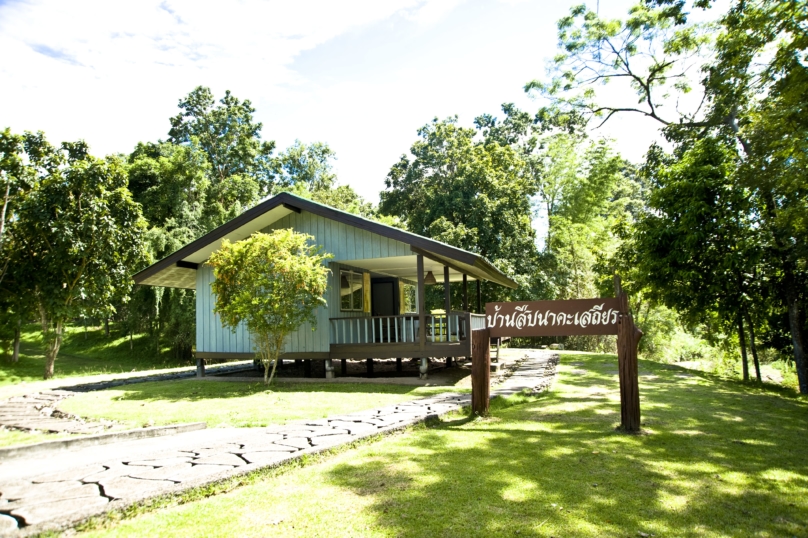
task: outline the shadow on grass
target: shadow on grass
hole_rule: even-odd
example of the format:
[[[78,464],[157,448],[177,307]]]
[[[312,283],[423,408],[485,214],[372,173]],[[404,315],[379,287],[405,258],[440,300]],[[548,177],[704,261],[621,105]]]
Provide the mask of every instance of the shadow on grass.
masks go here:
[[[641,361],[640,389],[643,413],[643,434],[625,435],[614,431],[620,417],[615,360],[609,356],[564,356],[553,392],[520,404],[494,406],[490,419],[456,419],[417,431],[386,450],[375,450],[359,464],[341,464],[328,473],[333,483],[367,497],[376,522],[387,534],[410,536],[504,535],[509,536],[636,536],[641,533],[659,536],[803,536],[808,522],[808,464],[804,438],[808,407],[803,399],[670,366]]]
[[[190,379],[189,380],[140,383],[112,389],[125,392],[116,399],[123,401],[158,400],[171,402],[180,401],[201,401],[209,399],[222,399],[239,398],[255,394],[268,393],[282,394],[289,393],[376,394],[393,394],[406,395],[412,393],[425,396],[448,391],[446,387],[423,387],[408,385],[365,383],[315,383],[311,382],[303,383],[285,382],[266,385],[261,382],[252,383],[219,381],[213,382]]]

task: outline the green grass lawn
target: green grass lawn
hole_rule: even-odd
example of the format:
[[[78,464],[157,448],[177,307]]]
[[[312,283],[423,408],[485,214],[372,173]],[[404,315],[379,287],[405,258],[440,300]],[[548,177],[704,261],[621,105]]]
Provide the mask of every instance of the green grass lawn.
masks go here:
[[[55,376],[59,378],[179,367],[192,365],[190,361],[181,361],[174,359],[164,351],[159,354],[149,348],[147,340],[144,335],[137,336],[132,340],[133,347],[130,351],[130,343],[128,337],[121,337],[114,329],[108,339],[101,327],[85,330],[81,327],[69,326],[66,331],[63,342],[55,364]],[[10,355],[0,356],[0,387],[26,382],[38,381],[43,378],[45,361],[39,326],[35,324],[26,325],[22,334],[20,360],[16,363],[10,362]]]
[[[283,423],[290,420],[323,418],[332,415],[365,410],[457,389],[444,387],[420,387],[378,384],[273,382],[270,387],[257,383],[190,380],[140,383],[117,388],[80,394],[63,401],[59,406],[60,410],[87,418],[115,420],[133,427],[203,421],[210,426],[256,427]]]
[[[93,532],[91,536],[536,536],[631,537],[806,536],[808,527],[808,453],[805,438],[808,404],[788,392],[754,387],[675,367],[641,361],[640,371],[644,432],[640,436],[616,433],[619,411],[615,358],[607,355],[565,355],[553,390],[537,398],[515,398],[510,404],[495,406],[492,418],[471,420],[455,415],[432,427],[423,426],[326,457],[314,458],[304,467],[295,466],[226,493],[144,513]]]

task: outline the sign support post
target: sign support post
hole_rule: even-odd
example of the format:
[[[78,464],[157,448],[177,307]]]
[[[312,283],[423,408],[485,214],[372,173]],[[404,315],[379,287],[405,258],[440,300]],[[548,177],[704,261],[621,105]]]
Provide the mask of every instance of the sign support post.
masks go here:
[[[640,406],[638,380],[638,345],[643,333],[634,323],[633,318],[629,310],[627,294],[622,290],[620,277],[615,274],[614,281],[615,294],[620,306],[620,314],[618,320],[617,345],[619,380],[621,400],[621,428],[627,432],[638,432],[640,428]]]
[[[490,329],[480,329],[471,331],[472,343],[472,412],[479,416],[486,416],[489,412],[490,386]]]

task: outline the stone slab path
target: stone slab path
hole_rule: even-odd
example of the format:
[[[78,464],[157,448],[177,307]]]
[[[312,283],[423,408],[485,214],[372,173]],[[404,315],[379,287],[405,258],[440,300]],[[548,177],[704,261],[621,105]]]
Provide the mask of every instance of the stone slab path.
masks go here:
[[[88,517],[159,495],[178,492],[259,469],[279,465],[290,460],[412,425],[425,419],[458,410],[470,404],[470,394],[448,393],[405,403],[321,419],[259,428],[215,428],[156,438],[125,441],[111,445],[86,447],[57,455],[22,458],[0,463],[0,536],[26,536],[49,530],[65,529]],[[553,354],[532,351],[495,394],[512,394],[528,387],[532,391],[547,386],[547,379],[554,371]]]
[[[556,374],[556,367],[559,361],[559,356],[557,352],[540,350],[529,350],[514,371],[491,394],[496,395],[508,396],[522,392],[537,393],[549,388]]]
[[[19,397],[13,397],[6,401],[0,403],[0,426],[24,430],[33,430],[57,433],[92,434],[99,433],[105,429],[104,424],[96,422],[87,423],[78,419],[61,417],[56,408],[57,404],[64,399],[73,395],[72,392],[61,390],[52,390]]]

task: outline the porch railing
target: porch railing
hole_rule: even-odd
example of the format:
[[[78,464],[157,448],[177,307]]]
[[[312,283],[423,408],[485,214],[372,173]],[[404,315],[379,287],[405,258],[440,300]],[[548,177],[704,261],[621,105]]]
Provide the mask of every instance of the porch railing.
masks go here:
[[[392,316],[368,316],[330,319],[330,336],[332,344],[363,344],[382,343],[386,344],[417,343],[420,339],[420,321],[417,313]],[[426,314],[425,319],[425,341],[430,342],[455,342],[467,339],[470,330],[481,322],[476,317],[482,317],[483,328],[485,322],[483,316],[453,311],[448,314]]]

